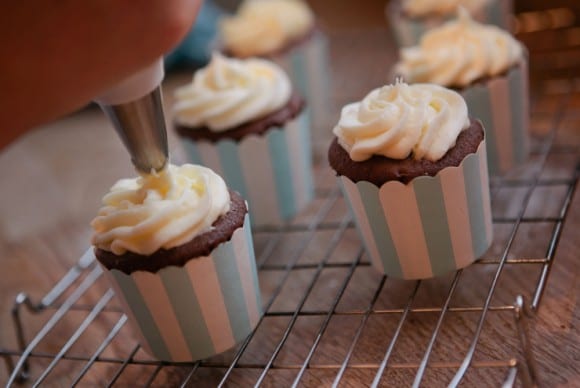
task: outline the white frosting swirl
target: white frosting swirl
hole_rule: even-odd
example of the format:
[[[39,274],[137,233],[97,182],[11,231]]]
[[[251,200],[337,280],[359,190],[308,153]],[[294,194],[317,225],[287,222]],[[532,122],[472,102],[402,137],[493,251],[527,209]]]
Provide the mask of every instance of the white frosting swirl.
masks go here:
[[[504,72],[523,59],[523,50],[521,45],[507,32],[491,25],[484,25],[473,21],[465,10],[460,9],[459,18],[429,31],[422,37],[419,45],[401,49],[401,59],[395,68],[396,74],[402,76],[408,83],[429,82],[451,87],[464,87],[481,78],[495,76]]]
[[[175,119],[180,124],[191,127],[206,127],[217,132],[227,130],[250,121],[264,116],[284,106],[289,100],[291,96],[291,84],[287,75],[279,66],[267,60],[254,58],[243,60],[223,57],[219,54],[214,54],[211,61],[207,67],[196,72],[192,83],[177,89],[175,94],[176,102],[173,108]]]
[[[483,6],[487,4],[490,0],[407,0],[403,0],[402,5],[403,11],[408,15],[412,17],[441,16],[453,14],[459,6],[464,7],[470,14],[474,14],[481,10]],[[505,1],[503,0],[491,0],[492,1]]]
[[[353,161],[364,161],[375,155],[381,155],[393,159],[404,159],[412,154],[415,159],[439,160],[449,149],[453,147],[460,132],[469,126],[467,107],[464,98],[455,91],[433,84],[416,84],[410,85],[400,82],[371,91],[362,101],[347,105],[342,109],[340,119],[332,132],[337,136],[339,144],[346,150]]]
[[[300,0],[245,0],[240,7],[236,15],[222,20],[220,27],[224,46],[235,56],[242,57],[267,55],[280,49],[290,42],[305,36],[314,26],[314,15],[305,2]]]
[[[161,248],[169,249],[188,242],[198,235],[210,230],[213,223],[230,209],[230,196],[224,180],[208,168],[196,165],[186,164],[181,166],[170,165],[161,172],[132,179],[123,179],[118,181],[103,198],[103,206],[91,223],[94,230],[92,244],[101,249],[120,255],[128,251],[148,256]]]

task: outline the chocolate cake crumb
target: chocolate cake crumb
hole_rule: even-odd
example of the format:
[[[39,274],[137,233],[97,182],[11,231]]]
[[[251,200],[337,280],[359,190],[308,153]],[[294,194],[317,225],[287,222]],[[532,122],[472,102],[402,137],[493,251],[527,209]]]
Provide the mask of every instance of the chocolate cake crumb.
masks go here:
[[[182,125],[177,122],[175,128],[177,132],[181,137],[188,138],[194,141],[199,140],[204,140],[212,142],[216,142],[223,139],[230,139],[237,142],[246,136],[251,134],[262,135],[268,130],[273,127],[282,127],[290,120],[296,117],[301,113],[305,106],[305,100],[297,94],[293,94],[286,105],[275,111],[265,116],[240,125],[228,130],[217,132],[205,127],[198,127],[196,128]]]
[[[331,166],[339,176],[345,176],[354,182],[363,181],[368,181],[379,187],[388,181],[396,180],[406,184],[416,177],[423,176],[434,176],[445,167],[458,166],[466,156],[477,151],[478,146],[484,138],[484,130],[480,121],[472,119],[470,127],[460,133],[454,146],[439,160],[434,162],[424,159],[416,160],[411,156],[401,160],[393,159],[379,155],[374,155],[365,161],[357,162],[353,161],[346,150],[340,145],[335,137],[329,149],[328,158]]]
[[[197,236],[187,243],[180,246],[168,249],[162,248],[150,255],[142,255],[128,251],[120,256],[113,253],[99,248],[95,248],[95,254],[100,263],[109,270],[116,269],[126,274],[130,274],[136,271],[144,271],[155,273],[166,266],[183,266],[190,260],[209,255],[219,244],[230,240],[235,230],[243,226],[247,208],[244,200],[238,193],[229,190],[231,200],[230,209],[225,215],[219,217],[212,225],[211,230]]]

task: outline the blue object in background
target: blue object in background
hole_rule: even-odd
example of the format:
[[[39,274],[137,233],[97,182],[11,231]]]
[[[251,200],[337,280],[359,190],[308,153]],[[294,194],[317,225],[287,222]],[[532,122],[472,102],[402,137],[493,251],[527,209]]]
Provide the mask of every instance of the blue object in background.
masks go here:
[[[170,70],[178,67],[192,67],[197,68],[202,67],[209,62],[211,55],[212,48],[211,46],[217,32],[217,24],[220,18],[225,13],[219,7],[209,0],[205,0],[202,5],[195,23],[178,47],[166,56],[164,60],[166,70]]]

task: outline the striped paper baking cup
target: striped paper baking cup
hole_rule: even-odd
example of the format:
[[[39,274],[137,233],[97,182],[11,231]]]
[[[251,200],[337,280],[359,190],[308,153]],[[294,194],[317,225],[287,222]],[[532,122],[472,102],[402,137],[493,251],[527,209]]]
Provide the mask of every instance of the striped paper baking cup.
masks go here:
[[[277,225],[291,218],[304,208],[313,198],[312,160],[308,122],[308,117],[304,112],[296,118],[286,123],[284,127],[271,128],[264,135],[250,135],[237,142],[226,138],[215,142],[192,140],[185,137],[181,137],[184,150],[190,162],[207,166],[223,177],[229,187],[237,191],[248,201],[252,224],[256,226]]]
[[[460,91],[466,101],[470,115],[481,120],[486,132],[488,163],[490,175],[500,175],[525,162],[529,154],[529,106],[528,71],[527,60],[524,59],[516,66],[509,70],[506,75],[492,78],[483,83],[474,85]]]
[[[116,269],[105,270],[129,320],[131,326],[146,351],[157,359],[170,362],[190,362],[206,358],[228,350],[247,337],[256,326],[261,316],[261,301],[248,215],[243,226],[235,231],[230,240],[219,245],[210,255],[191,259],[183,267],[171,266],[163,268],[156,273],[137,271],[128,275]]]
[[[314,152],[324,156],[331,138],[331,133],[326,130],[329,126],[327,113],[329,109],[331,78],[329,62],[328,40],[324,34],[318,30],[313,33],[311,37],[299,45],[284,53],[269,58],[284,69],[297,89],[307,99],[307,111],[310,118],[311,132]]]
[[[382,273],[393,277],[405,279],[425,279],[441,275],[467,266],[483,255],[492,242],[492,225],[485,146],[485,141],[481,142],[476,153],[468,155],[458,167],[446,167],[433,177],[421,176],[406,184],[391,180],[380,187],[366,181],[353,182],[345,176],[339,176],[340,186],[354,216],[355,222],[373,267]]]
[[[400,1],[390,1],[385,8],[386,17],[399,48],[417,45],[420,41],[421,36],[427,31],[431,29],[439,26],[450,20],[454,19],[457,15],[453,14],[446,16],[437,16],[425,18],[412,18],[402,15]],[[511,30],[513,9],[512,0],[489,0],[480,11],[471,15],[476,21],[497,26],[505,30]]]

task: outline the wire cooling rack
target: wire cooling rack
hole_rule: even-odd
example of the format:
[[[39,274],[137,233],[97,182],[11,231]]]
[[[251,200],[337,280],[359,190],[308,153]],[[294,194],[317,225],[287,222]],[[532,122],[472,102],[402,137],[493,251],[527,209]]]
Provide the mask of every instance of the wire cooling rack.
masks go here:
[[[350,218],[339,192],[330,185],[318,189],[316,201],[306,214],[282,228],[257,230],[254,235],[266,312],[255,332],[236,349],[211,359],[191,364],[167,364],[148,359],[125,326],[126,320],[102,278],[102,272],[89,250],[79,262],[36,304],[25,293],[18,295],[13,308],[14,328],[21,348],[13,351],[2,349],[0,353],[12,374],[8,383],[30,381],[35,385],[57,381],[72,385],[209,385],[287,385],[352,382],[377,385],[386,379],[393,385],[418,385],[431,379],[451,383],[484,381],[513,386],[517,375],[525,385],[532,386],[539,378],[527,329],[528,319],[538,307],[557,251],[558,243],[578,178],[578,148],[555,144],[558,127],[567,111],[564,95],[561,105],[551,116],[551,132],[537,143],[530,164],[524,170],[524,178],[492,180],[492,196],[496,242],[486,257],[473,266],[444,278],[431,281],[404,282],[382,277],[374,273],[359,243]],[[501,286],[500,276],[509,276],[507,267],[532,267],[534,275],[517,285],[520,292],[508,303],[494,302],[494,296]],[[525,258],[514,255],[517,242],[529,227],[540,227],[548,245]],[[527,215],[538,195],[549,198],[553,215]],[[511,323],[494,338],[482,336],[485,326],[495,322]],[[26,332],[27,320],[47,319],[40,331],[31,340]],[[553,167],[552,162],[563,158],[571,162],[565,169],[558,165],[558,178],[543,177]],[[494,348],[508,347],[496,357],[476,356],[479,347]],[[452,349],[453,358],[440,359],[441,343]],[[506,198],[518,205],[505,210]],[[332,175],[325,167],[316,173]],[[472,286],[473,279],[479,279],[479,287]],[[80,349],[75,345],[82,340],[86,344]],[[567,171],[571,174],[564,178],[561,171]],[[465,337],[453,340],[453,335]]]
[[[536,365],[536,357],[543,349],[533,349],[529,329],[541,301],[554,261],[558,259],[558,245],[578,182],[580,154],[579,146],[562,135],[564,126],[580,124],[580,109],[571,98],[580,91],[574,73],[559,73],[539,80],[542,87],[533,92],[533,125],[537,127],[530,162],[505,178],[491,180],[494,244],[482,259],[468,268],[438,279],[407,282],[380,276],[370,267],[345,204],[335,184],[332,172],[324,165],[316,167],[317,196],[310,207],[290,223],[279,228],[253,231],[265,313],[256,330],[239,346],[217,357],[190,364],[159,363],[144,353],[126,325],[126,319],[89,250],[39,302],[22,293],[17,296],[12,311],[17,350],[0,348],[0,355],[9,374],[7,384],[70,386],[378,386],[455,386],[461,383],[470,386],[535,386],[541,382],[542,365]],[[30,326],[40,328],[31,334]]]

